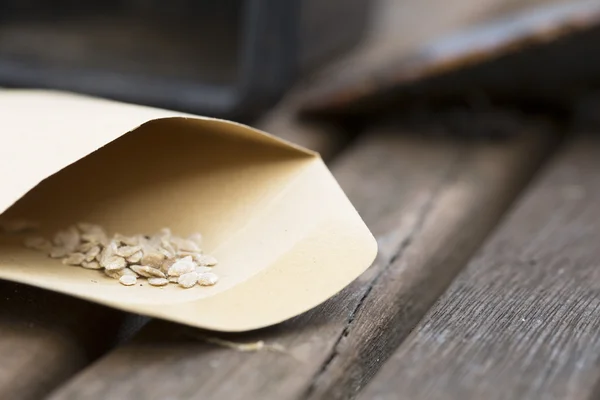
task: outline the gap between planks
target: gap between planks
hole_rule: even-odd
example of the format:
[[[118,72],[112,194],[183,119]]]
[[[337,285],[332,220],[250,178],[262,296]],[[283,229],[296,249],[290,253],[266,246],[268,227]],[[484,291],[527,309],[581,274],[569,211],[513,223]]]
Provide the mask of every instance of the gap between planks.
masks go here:
[[[352,397],[376,371],[391,351],[400,343],[475,251],[537,167],[550,147],[551,136],[547,125],[520,121],[513,137],[495,141],[470,141],[438,136],[414,135],[394,129],[367,132],[333,164],[333,171],[342,186],[378,239],[380,252],[373,266],[347,288],[320,306],[298,317],[273,327],[243,334],[203,333],[227,340],[242,342],[261,340],[286,350],[244,353],[193,339],[194,330],[155,320],[144,328],[138,337],[112,352],[54,392],[50,399],[179,399],[283,399],[316,398],[329,399]],[[489,113],[481,117],[494,127],[496,115]]]
[[[536,182],[529,189],[497,231],[388,362],[359,398],[385,400],[445,398],[449,400],[490,399],[590,400],[600,398],[600,271],[598,267],[600,232],[600,141],[596,128],[581,130],[550,163]]]

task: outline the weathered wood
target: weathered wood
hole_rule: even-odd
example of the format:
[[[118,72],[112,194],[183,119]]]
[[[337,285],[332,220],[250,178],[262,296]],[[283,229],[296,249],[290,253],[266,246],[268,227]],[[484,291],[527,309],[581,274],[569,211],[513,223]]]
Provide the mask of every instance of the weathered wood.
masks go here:
[[[449,289],[363,393],[361,399],[487,399],[521,399],[568,400],[597,398],[600,394],[596,385],[600,377],[600,271],[598,267],[600,232],[600,140],[597,135],[582,135],[573,140],[548,167],[510,214],[505,222],[453,283]]]
[[[408,134],[397,129],[369,132],[333,163],[333,172],[379,240],[380,254],[372,267],[345,290],[312,311],[274,327],[244,334],[227,335],[197,331],[157,321],[151,322],[136,339],[112,352],[59,389],[50,397],[55,400],[82,399],[249,399],[345,398],[352,395],[379,367],[391,349],[395,348],[422,316],[481,242],[537,165],[547,146],[549,133],[529,126],[519,126],[516,136],[504,141],[471,143],[446,137]],[[253,354],[213,345],[194,337],[200,334],[238,342],[264,340],[268,347]],[[495,125],[496,115],[484,116],[490,127]]]
[[[106,308],[58,294],[18,284],[2,281],[0,287],[0,399],[38,399],[47,394],[60,383],[94,360],[119,340],[120,336],[128,333],[122,329],[135,329],[142,322],[141,318],[114,311]]]

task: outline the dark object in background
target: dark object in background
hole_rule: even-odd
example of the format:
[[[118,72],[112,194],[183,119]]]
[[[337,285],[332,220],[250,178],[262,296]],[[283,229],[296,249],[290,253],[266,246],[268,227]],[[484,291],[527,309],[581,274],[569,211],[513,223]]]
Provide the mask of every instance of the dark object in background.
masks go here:
[[[273,104],[296,79],[340,52],[348,49],[359,40],[366,24],[369,0],[174,0],[167,2],[155,0],[109,0],[87,1],[65,0],[0,0],[0,86],[53,88],[207,115],[237,119],[254,117]]]
[[[310,93],[305,93],[303,113],[313,116],[372,116],[376,114],[395,113],[413,104],[441,105],[464,104],[466,99],[472,105],[493,103],[532,107],[539,106],[561,108],[567,106],[576,98],[600,85],[600,2],[596,0],[519,0],[524,8],[495,18],[488,18],[482,22],[464,27],[450,35],[439,36],[409,54],[397,54],[381,62],[340,71],[330,70],[318,77],[322,85],[315,85]]]

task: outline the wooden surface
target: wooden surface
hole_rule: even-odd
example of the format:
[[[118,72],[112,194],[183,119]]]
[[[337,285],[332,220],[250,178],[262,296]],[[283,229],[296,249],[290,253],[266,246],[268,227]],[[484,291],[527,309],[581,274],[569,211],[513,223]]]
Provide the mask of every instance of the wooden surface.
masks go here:
[[[0,398],[21,400],[38,399],[49,392],[57,385],[87,365],[120,340],[129,336],[130,330],[140,326],[143,319],[62,295],[10,282],[0,281],[0,388]]]
[[[581,400],[600,398],[600,274],[598,264],[600,177],[600,139],[581,134],[537,178],[522,197],[521,191],[554,145],[551,127],[527,117],[495,112],[423,115],[384,127],[379,120],[355,138],[360,126],[327,125],[297,119],[297,109],[331,101],[318,93],[358,87],[357,96],[373,88],[373,72],[387,66],[395,73],[398,60],[411,52],[446,48],[422,46],[473,24],[536,5],[544,5],[567,0],[451,0],[441,13],[435,0],[380,0],[372,32],[360,49],[294,90],[274,110],[252,125],[320,152],[378,240],[381,252],[372,267],[341,293],[309,312],[271,328],[240,334],[220,334],[153,320],[126,342],[148,320],[45,291],[0,281],[0,399],[32,400],[50,397],[54,400],[333,399],[551,399]],[[215,338],[240,343],[264,341],[265,347],[253,353],[215,343]],[[597,121],[597,103],[590,102],[585,113],[589,121]],[[498,139],[498,131],[515,135]]]
[[[193,330],[158,321],[150,322],[137,338],[107,355],[53,393],[52,399],[251,399],[346,398],[354,395],[374,373],[443,291],[477,248],[538,164],[550,141],[547,129],[539,124],[514,124],[516,137],[504,140],[476,142],[423,133],[416,135],[394,128],[375,130],[366,133],[331,164],[333,172],[380,242],[380,253],[374,265],[348,288],[329,301],[304,315],[271,328],[244,334],[228,335]],[[208,343],[202,335],[238,342],[265,341],[268,348],[253,353],[243,352]],[[482,117],[487,123],[489,129],[497,125],[497,117],[489,114]]]
[[[397,107],[422,102],[443,101],[457,104],[472,94],[505,99],[513,104],[522,103],[530,98],[538,102],[568,98],[576,87],[579,92],[597,77],[597,61],[590,56],[597,53],[598,33],[592,28],[600,26],[600,3],[590,0],[453,0],[442,2],[438,0],[382,0],[375,2],[377,9],[373,23],[374,27],[362,46],[314,76],[310,91],[305,98],[304,111],[311,114],[372,116],[383,111],[389,112]],[[583,56],[587,56],[587,64],[576,63]],[[553,69],[543,69],[548,64],[554,65]]]
[[[600,398],[599,382],[600,376],[600,245],[600,140],[596,129],[588,136],[584,132],[567,145],[543,172],[492,238],[457,279],[363,393],[360,399],[490,399],[521,399],[568,400]]]

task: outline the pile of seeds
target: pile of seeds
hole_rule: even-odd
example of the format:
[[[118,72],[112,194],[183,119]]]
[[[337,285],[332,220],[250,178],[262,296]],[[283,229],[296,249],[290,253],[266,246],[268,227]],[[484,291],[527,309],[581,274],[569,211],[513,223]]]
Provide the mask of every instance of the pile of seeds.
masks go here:
[[[201,234],[194,234],[185,239],[174,235],[165,227],[153,236],[142,235],[126,236],[116,233],[111,239],[100,226],[87,223],[80,223],[58,232],[51,241],[42,237],[31,237],[25,240],[25,246],[44,252],[53,258],[62,259],[63,265],[78,266],[92,270],[100,270],[109,277],[116,279],[125,286],[134,286],[139,278],[145,278],[151,286],[164,286],[170,283],[175,283],[184,288],[190,288],[196,285],[209,286],[216,284],[218,276],[211,272],[217,261],[213,256],[203,254],[201,247]]]

